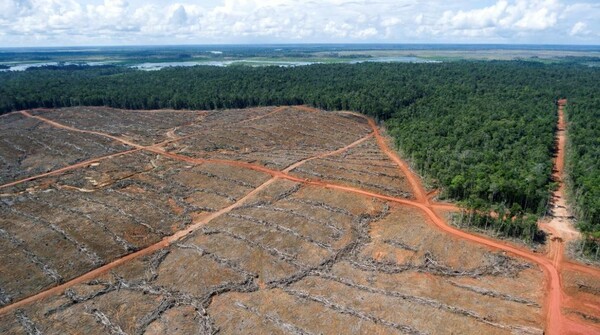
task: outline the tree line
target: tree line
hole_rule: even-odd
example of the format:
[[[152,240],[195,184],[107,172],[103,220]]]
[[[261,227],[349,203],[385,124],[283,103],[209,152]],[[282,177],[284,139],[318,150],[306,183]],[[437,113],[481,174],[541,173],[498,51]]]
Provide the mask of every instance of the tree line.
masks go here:
[[[257,106],[306,104],[329,110],[352,110],[370,115],[385,124],[400,150],[431,187],[443,189],[442,196],[460,201],[473,213],[492,212],[505,214],[476,219],[486,226],[511,236],[519,236],[533,241],[535,220],[530,218],[546,213],[551,192],[556,185],[551,179],[557,116],[554,102],[561,97],[569,98],[569,120],[574,123],[570,131],[569,170],[578,217],[596,245],[599,219],[598,186],[598,146],[598,100],[593,95],[600,90],[600,69],[573,64],[546,64],[519,61],[457,62],[434,64],[318,64],[293,68],[248,66],[172,68],[148,72],[112,66],[92,67],[79,66],[42,68],[19,72],[0,72],[0,112],[41,107],[51,108],[84,105],[106,106],[130,109],[219,109]],[[587,96],[579,90],[586,84]]]
[[[595,92],[585,89],[583,93],[576,98],[569,100],[566,110],[568,121],[568,136],[566,170],[568,175],[569,197],[575,215],[578,219],[579,225],[583,238],[579,246],[580,251],[595,258],[600,260],[600,119],[600,97],[597,97],[598,87]]]

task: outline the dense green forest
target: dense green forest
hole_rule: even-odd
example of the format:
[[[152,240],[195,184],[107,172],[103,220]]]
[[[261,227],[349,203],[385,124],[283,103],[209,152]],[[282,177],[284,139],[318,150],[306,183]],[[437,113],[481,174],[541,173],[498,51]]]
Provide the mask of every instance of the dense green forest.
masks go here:
[[[103,105],[121,108],[142,109],[170,108],[205,109],[240,108],[251,106],[307,104],[330,110],[348,109],[368,114],[385,123],[400,149],[431,187],[443,187],[442,196],[462,201],[466,207],[480,212],[491,210],[516,219],[510,222],[490,217],[472,219],[507,235],[534,239],[535,220],[530,217],[546,213],[550,193],[555,185],[551,179],[557,98],[565,97],[574,102],[570,119],[573,123],[571,148],[578,148],[571,158],[572,187],[582,225],[589,233],[590,250],[597,250],[599,225],[599,155],[598,98],[593,95],[600,91],[600,69],[574,64],[545,65],[540,63],[512,61],[508,62],[460,62],[433,64],[320,64],[293,68],[232,66],[223,68],[203,66],[190,68],[167,68],[159,71],[147,72],[118,67],[50,67],[17,73],[9,72],[0,73],[0,112],[40,107],[58,107],[80,105]],[[585,84],[587,95],[579,91]]]
[[[579,221],[579,226],[584,236],[581,246],[582,251],[594,256],[596,260],[600,258],[600,100],[598,88],[594,91],[584,88],[581,96],[571,99],[567,107],[567,113],[569,125],[568,132],[567,158],[566,167],[569,177],[568,181],[572,206]]]

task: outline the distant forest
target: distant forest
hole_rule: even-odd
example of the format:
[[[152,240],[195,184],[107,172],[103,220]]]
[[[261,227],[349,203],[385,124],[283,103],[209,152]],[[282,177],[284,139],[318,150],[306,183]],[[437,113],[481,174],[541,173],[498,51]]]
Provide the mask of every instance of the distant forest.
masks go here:
[[[289,68],[248,66],[173,68],[147,72],[112,66],[95,67],[75,66],[38,68],[22,72],[0,72],[0,113],[40,107],[51,108],[84,105],[108,106],[129,109],[218,109],[257,106],[306,104],[329,110],[350,110],[362,112],[385,124],[403,155],[410,160],[415,171],[423,175],[429,186],[443,188],[442,196],[460,201],[468,208],[480,213],[491,210],[505,214],[498,217],[476,217],[474,222],[508,236],[517,236],[530,241],[538,237],[534,218],[547,212],[550,194],[556,184],[551,180],[557,113],[556,100],[565,96],[568,100],[567,112],[569,123],[568,166],[570,192],[585,240],[582,245],[588,254],[598,254],[600,247],[600,100],[600,68],[567,63],[551,64],[515,61],[465,62],[433,64],[321,64]]]

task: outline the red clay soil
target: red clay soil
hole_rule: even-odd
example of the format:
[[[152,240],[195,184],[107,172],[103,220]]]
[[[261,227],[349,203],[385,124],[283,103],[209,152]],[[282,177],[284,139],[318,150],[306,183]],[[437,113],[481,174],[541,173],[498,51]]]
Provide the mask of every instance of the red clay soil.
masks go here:
[[[247,119],[241,121],[236,124],[240,124],[258,120],[272,115],[280,112],[288,108],[287,106],[281,106],[283,107],[279,107],[272,111],[266,114],[261,115]]]
[[[546,334],[553,334],[600,334],[600,329],[586,326],[564,318],[561,311],[562,302],[561,281],[559,271],[561,267],[564,250],[561,240],[552,241],[549,255],[553,261],[551,262],[546,258],[532,253],[528,250],[520,248],[482,236],[473,235],[459,230],[447,224],[433,209],[440,207],[431,204],[424,188],[417,177],[411,171],[406,163],[398,157],[396,153],[388,147],[386,141],[381,135],[373,120],[369,118],[369,123],[372,127],[381,150],[387,154],[399,167],[407,177],[417,199],[417,203],[413,204],[425,211],[434,224],[447,233],[496,249],[502,250],[522,257],[540,265],[548,277],[547,288],[547,297],[545,306],[547,325]],[[558,101],[559,108],[558,133],[558,154],[555,163],[556,177],[560,181],[564,168],[564,158],[565,138],[564,131],[566,127],[563,110],[567,100]],[[562,194],[563,186],[561,181],[560,191]],[[358,116],[365,117],[359,114],[350,113]]]
[[[129,154],[140,151],[142,149],[134,149],[125,151],[104,156],[95,158],[78,163],[55,170],[42,174],[30,177],[0,185],[0,189],[16,185],[21,183],[30,181],[45,177],[47,176],[59,174],[67,171],[80,168],[85,167],[91,164],[99,162],[103,160],[114,158],[120,156]]]
[[[440,191],[437,189],[436,189],[429,191],[427,194],[427,198],[431,200],[432,199],[436,196],[439,195]]]
[[[563,180],[566,139],[566,124],[564,114],[564,107],[566,104],[566,99],[558,100],[558,119],[556,139],[557,151],[554,163],[553,178],[558,184],[558,188],[553,192],[553,204],[551,220],[546,224],[553,228],[554,236],[560,237],[565,243],[580,238],[580,233],[575,229],[569,212],[565,194],[565,186]]]
[[[22,111],[23,115],[36,118],[54,126],[71,130],[91,133],[108,137],[129,145],[140,150],[148,151],[193,164],[208,162],[245,168],[270,174],[273,177],[233,204],[198,220],[188,227],[164,239],[160,242],[112,262],[65,283],[0,309],[0,315],[49,296],[61,293],[76,284],[88,281],[120,265],[140,256],[147,255],[159,249],[164,248],[193,232],[212,220],[228,212],[242,204],[249,198],[278,179],[285,179],[305,184],[350,192],[393,202],[418,208],[425,212],[433,225],[442,231],[457,237],[486,246],[494,250],[501,250],[528,260],[537,264],[542,268],[547,278],[546,290],[547,294],[544,308],[546,315],[546,334],[600,334],[600,329],[594,326],[574,321],[563,316],[561,309],[563,300],[559,270],[564,265],[571,269],[579,270],[584,269],[589,274],[600,277],[598,272],[582,265],[563,262],[562,257],[563,249],[561,244],[551,244],[549,257],[534,253],[529,250],[487,237],[465,232],[451,226],[440,216],[436,213],[435,209],[455,209],[454,205],[431,203],[419,179],[389,146],[373,120],[362,115],[354,113],[350,114],[367,119],[373,132],[351,144],[331,152],[323,153],[300,161],[281,171],[268,169],[262,166],[243,162],[215,159],[197,159],[166,152],[157,145],[145,147],[137,145],[107,134],[75,129]],[[310,160],[324,157],[342,152],[365,141],[372,136],[375,137],[380,148],[392,160],[396,163],[409,182],[416,198],[416,201],[386,196],[352,187],[335,184],[320,180],[298,178],[288,174],[292,169]],[[562,106],[559,110],[559,129],[564,129]],[[62,171],[83,166],[92,161],[61,169]],[[311,112],[315,110],[305,106],[300,106],[295,109]],[[562,159],[557,159],[556,165],[561,168],[558,173],[562,173]],[[30,180],[41,177],[30,177]],[[561,101],[560,107],[566,102]],[[278,109],[269,114],[277,112]]]
[[[584,273],[600,278],[600,269],[580,264],[581,263],[575,263],[567,260],[564,260],[561,266],[565,269],[572,270]]]
[[[448,203],[432,203],[431,206],[436,209],[444,210],[452,212],[457,212],[461,210],[462,209],[458,206],[454,204]]]
[[[184,140],[197,135],[195,134],[179,137],[172,138],[148,147],[144,147],[105,133],[92,131],[83,130],[67,126],[40,116],[35,116],[26,111],[20,111],[1,115],[4,116],[15,113],[19,113],[30,118],[34,118],[58,128],[79,132],[93,134],[106,137],[137,148],[117,153],[95,158],[45,173],[0,185],[0,189],[52,175],[59,174],[71,170],[81,168],[100,161],[117,157],[123,155],[130,154],[142,150],[158,153],[167,156],[171,155],[160,148],[166,145]],[[245,120],[238,122],[241,123],[258,120],[280,112],[288,107],[279,107],[269,113]],[[184,160],[195,164],[202,163],[192,159],[186,160],[186,156],[179,156],[174,159]],[[146,112],[161,112],[162,110],[153,111],[143,111]],[[179,111],[186,114],[189,111]],[[35,109],[38,110],[47,110],[45,109]],[[51,111],[49,108],[47,111]]]
[[[55,127],[67,130],[91,134],[103,136],[120,142],[129,146],[136,148],[143,148],[140,145],[133,143],[121,138],[104,133],[100,132],[91,131],[83,130],[64,125],[45,118],[40,116],[36,116],[32,115],[26,111],[21,111],[21,114],[27,117],[37,119]]]
[[[21,307],[54,295],[60,294],[69,288],[81,283],[91,280],[133,259],[151,254],[160,249],[165,248],[199,229],[214,219],[223,215],[243,204],[250,198],[264,189],[279,178],[300,182],[305,182],[305,180],[287,175],[290,170],[310,160],[316,159],[338,154],[360,144],[374,135],[372,133],[346,146],[334,151],[320,154],[298,162],[287,168],[283,172],[269,169],[261,166],[242,162],[219,160],[205,160],[195,159],[162,151],[153,146],[139,148],[131,151],[145,150],[160,154],[178,160],[194,164],[201,164],[205,162],[219,163],[272,174],[272,178],[259,186],[231,205],[202,218],[186,228],[177,232],[150,246],[122,257],[58,286],[51,288],[7,306],[0,308],[0,315],[13,311]],[[60,173],[60,172],[88,165],[94,161],[87,161],[57,170],[43,175]],[[39,117],[32,116],[26,112],[21,113],[26,116],[37,118],[52,125],[60,128],[72,130],[67,126]],[[93,132],[108,137],[113,137],[104,133]],[[30,180],[40,178],[41,175],[27,179]],[[10,183],[14,184],[26,181],[26,180]],[[320,185],[320,182],[315,182],[314,185]],[[0,187],[11,186],[7,184]],[[122,155],[123,153],[113,155]]]
[[[288,173],[290,172],[299,166],[309,161],[339,154],[344,152],[364,142],[373,136],[374,136],[374,132],[346,146],[334,151],[315,156],[302,160],[296,163],[291,165],[282,171]]]
[[[318,112],[318,110],[314,108],[304,105],[294,106],[295,109],[300,110],[307,112],[312,113]]]
[[[540,227],[551,235],[547,257],[552,260],[553,265],[559,273],[565,268],[586,273],[599,278],[600,281],[600,271],[583,265],[569,262],[565,260],[565,243],[578,238],[580,234],[577,230],[573,228],[573,222],[571,222],[565,195],[565,186],[563,181],[564,173],[565,150],[566,142],[566,125],[564,113],[564,107],[567,103],[567,99],[562,99],[558,101],[558,118],[556,139],[557,147],[557,152],[554,165],[553,179],[558,183],[558,187],[553,194],[553,206],[551,218],[548,223],[543,220],[539,223]],[[600,329],[574,320],[563,317],[560,313],[560,306],[558,306],[559,314],[562,318],[561,327],[559,330],[566,334],[600,334]],[[562,307],[576,307],[581,304],[585,304],[585,301],[572,301],[569,297],[565,297]],[[600,307],[600,302],[596,301],[588,302]]]
[[[381,134],[374,120],[358,113],[350,112],[344,112],[346,113],[367,119],[374,132],[378,144],[381,150],[399,167],[401,171],[406,177],[413,191],[418,202],[423,203],[430,203],[426,195],[427,193],[417,177],[410,169],[407,163],[400,159],[396,152],[389,147],[385,138]]]

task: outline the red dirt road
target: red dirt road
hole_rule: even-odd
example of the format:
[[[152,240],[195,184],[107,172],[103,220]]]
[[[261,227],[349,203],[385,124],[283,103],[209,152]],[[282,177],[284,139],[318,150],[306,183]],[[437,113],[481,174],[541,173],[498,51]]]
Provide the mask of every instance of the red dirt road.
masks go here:
[[[399,167],[401,171],[406,177],[411,187],[418,202],[429,203],[429,199],[427,197],[427,193],[416,175],[412,172],[407,163],[400,159],[396,152],[389,147],[385,138],[381,134],[374,120],[362,114],[351,112],[343,112],[345,113],[366,119],[373,130],[378,144],[381,150]]]
[[[303,164],[309,161],[339,154],[350,149],[351,148],[356,146],[364,142],[373,136],[374,136],[374,133],[370,133],[370,134],[346,146],[334,151],[319,155],[308,158],[300,161],[291,165],[282,171],[285,172],[290,172],[294,169]]]
[[[59,128],[72,131],[77,132],[92,134],[106,137],[122,143],[135,148],[142,148],[144,147],[121,138],[104,133],[100,132],[83,130],[61,124],[56,122],[40,116],[36,116],[32,115],[26,111],[21,111],[20,113],[25,116],[30,118],[34,118],[53,126]]]
[[[67,171],[79,168],[85,167],[91,164],[104,160],[113,158],[124,155],[130,154],[142,150],[140,149],[133,149],[125,151],[104,156],[91,159],[78,163],[65,167],[42,174],[30,177],[0,185],[0,189],[16,185],[21,183],[30,181],[45,177],[47,176],[59,174]]]
[[[147,147],[141,147],[130,151],[148,150],[174,159],[194,164],[201,164],[207,162],[224,164],[272,174],[272,178],[262,184],[231,205],[204,217],[186,228],[166,237],[159,242],[138,251],[122,257],[62,284],[1,308],[0,315],[8,313],[21,307],[57,294],[61,294],[66,290],[78,284],[94,279],[123,264],[136,258],[149,255],[182,239],[186,236],[196,231],[214,219],[223,215],[243,204],[252,197],[280,178],[306,183],[304,179],[288,176],[287,172],[311,160],[341,153],[371,138],[374,134],[372,133],[348,145],[337,150],[320,154],[300,161],[282,171],[272,170],[260,166],[242,162],[221,160],[203,160],[170,153],[160,150],[153,146]],[[29,178],[28,180],[36,179],[46,175],[53,174],[85,166],[100,159],[96,159],[77,164],[42,175]],[[49,124],[65,129],[71,128],[48,120]],[[25,181],[23,180],[0,186],[5,187]],[[28,113],[22,112],[25,116],[34,117]],[[112,155],[113,156],[121,155],[125,153]],[[38,119],[47,120],[42,118]]]
[[[551,219],[548,223],[543,223],[543,227],[550,227],[553,236],[561,238],[565,243],[580,238],[580,233],[574,227],[566,199],[565,190],[565,186],[563,180],[565,156],[566,136],[566,125],[564,113],[564,107],[568,101],[564,99],[558,101],[558,119],[556,139],[557,147],[556,157],[554,161],[553,178],[558,184],[558,188],[554,191],[552,201],[553,205]]]
[[[440,229],[452,235],[478,243],[496,249],[505,251],[521,257],[538,264],[544,271],[548,279],[546,303],[544,307],[546,314],[546,334],[600,334],[600,329],[575,322],[564,318],[561,311],[562,299],[561,278],[559,273],[562,263],[564,251],[562,241],[556,240],[551,242],[551,255],[552,262],[545,258],[526,250],[482,236],[475,235],[461,231],[451,226],[432,209],[442,206],[430,203],[427,193],[419,180],[408,167],[406,163],[399,158],[396,153],[389,148],[385,140],[379,132],[373,120],[369,119],[369,123],[372,127],[381,150],[387,154],[399,167],[407,177],[417,199],[417,206],[427,213],[432,222]],[[556,179],[562,181],[562,175],[564,167],[564,155],[566,138],[564,133],[566,129],[566,124],[564,120],[564,108],[566,100],[558,101],[559,109],[558,132],[558,154],[555,163]],[[564,187],[561,181],[559,190],[562,199],[564,199],[563,193]],[[360,117],[360,114],[351,113]]]
[[[290,166],[282,171],[272,170],[265,167],[244,162],[214,159],[196,159],[163,151],[158,145],[147,147],[126,143],[138,149],[131,151],[144,150],[163,155],[170,158],[195,164],[201,164],[207,162],[234,166],[268,173],[273,177],[232,205],[201,219],[185,229],[149,247],[121,258],[63,284],[0,309],[0,315],[25,305],[62,292],[73,285],[93,279],[115,267],[140,256],[147,255],[171,244],[198,229],[213,219],[230,211],[279,178],[306,184],[360,194],[419,208],[425,212],[434,226],[451,235],[497,250],[501,250],[539,265],[543,270],[547,278],[546,289],[547,293],[544,308],[546,315],[546,334],[600,334],[600,328],[569,319],[563,316],[561,309],[563,305],[563,293],[561,287],[561,278],[559,272],[562,267],[591,274],[600,278],[600,271],[578,264],[562,261],[562,244],[552,245],[550,258],[510,244],[487,237],[465,232],[451,226],[433,209],[456,209],[455,205],[430,202],[426,192],[419,179],[408,166],[390,147],[373,120],[361,114],[349,113],[368,120],[373,132],[355,142],[337,150],[305,159]],[[320,180],[308,180],[289,175],[288,172],[307,161],[339,153],[363,142],[374,135],[380,148],[395,163],[406,177],[416,197],[416,201],[382,195],[357,188],[339,185]],[[78,130],[22,111],[23,115],[36,118],[54,126],[71,130],[106,136],[125,143],[120,138],[101,133]],[[559,102],[559,130],[565,129],[562,107],[566,101]],[[85,162],[48,173],[51,174],[85,166]],[[565,158],[557,159],[556,165],[560,175]],[[295,108],[308,112],[317,111],[308,107],[303,106]],[[559,151],[564,149],[564,137],[561,143],[559,137],[559,146],[563,146]],[[27,180],[35,179],[42,176],[34,176]]]
[[[396,153],[389,148],[385,140],[378,131],[374,131],[381,149],[399,166],[399,167],[407,177],[417,198],[420,207],[437,227],[450,234],[497,250],[502,250],[521,257],[538,264],[542,268],[549,279],[547,285],[547,292],[548,292],[546,304],[547,318],[546,316],[547,323],[546,330],[547,334],[561,334],[562,320],[562,315],[560,310],[561,304],[561,290],[559,273],[552,263],[545,258],[532,253],[528,250],[518,248],[508,244],[483,236],[474,235],[460,230],[451,226],[433,210],[434,208],[426,195],[427,193],[417,177],[412,173],[407,164],[398,157]],[[373,121],[369,120],[371,125],[375,130],[377,128]]]
[[[254,117],[244,120],[238,122],[235,124],[240,124],[254,121],[262,119],[268,117],[272,115],[280,112],[288,108],[288,106],[281,106],[266,114]]]
[[[564,179],[564,169],[567,125],[565,120],[564,109],[567,103],[567,99],[562,99],[558,101],[558,118],[556,139],[557,145],[557,152],[554,164],[553,179],[558,183],[558,187],[553,194],[553,203],[552,214],[549,221],[543,220],[539,222],[540,228],[551,234],[551,237],[547,257],[552,260],[554,268],[560,273],[564,267],[565,268],[585,273],[600,278],[600,270],[574,263],[567,262],[565,259],[565,244],[579,238],[580,233],[574,228],[566,201]],[[600,334],[600,327],[587,324],[564,317],[561,315],[562,319],[557,333],[572,334]],[[573,301],[568,297],[564,297],[562,305],[557,307],[560,313],[560,306],[577,308],[581,304],[595,304],[600,308],[600,302]]]

